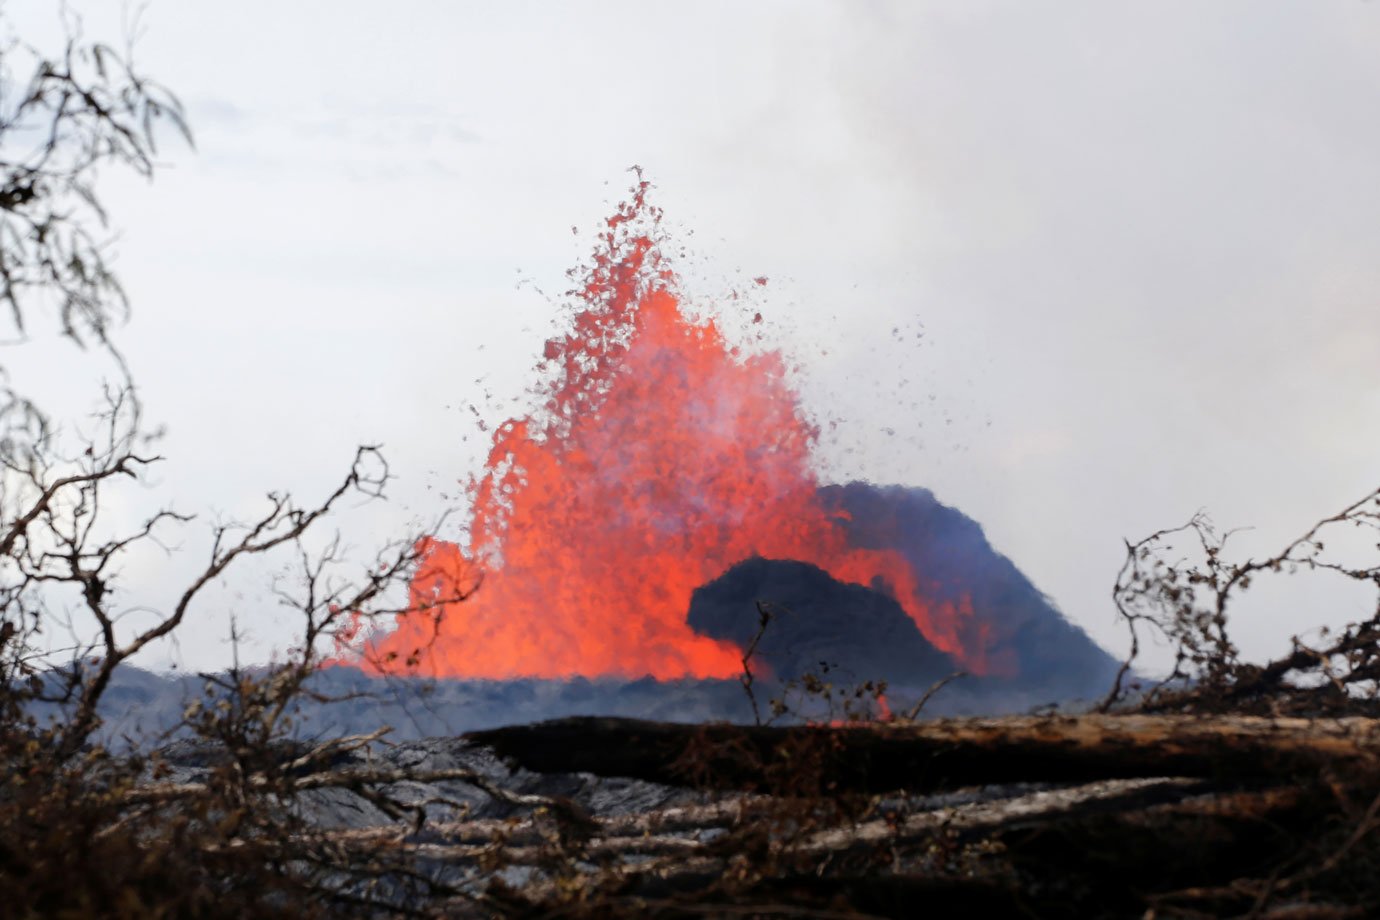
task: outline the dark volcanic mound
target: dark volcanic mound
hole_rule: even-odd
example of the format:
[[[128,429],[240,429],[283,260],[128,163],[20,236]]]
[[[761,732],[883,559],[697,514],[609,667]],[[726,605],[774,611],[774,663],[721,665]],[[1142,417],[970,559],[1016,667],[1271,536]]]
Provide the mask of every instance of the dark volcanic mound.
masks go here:
[[[1074,625],[1005,557],[992,548],[979,524],[955,509],[942,504],[926,489],[856,483],[819,489],[826,506],[837,512],[854,547],[897,550],[911,563],[927,596],[937,601],[971,604],[974,626],[985,632],[990,674],[966,680],[962,691],[974,711],[1018,709],[1017,698],[1029,705],[1099,698],[1110,687],[1119,663]],[[961,667],[926,639],[883,585],[869,586],[842,583],[815,566],[796,561],[756,559],[743,561],[694,593],[687,622],[698,632],[745,646],[759,630],[758,600],[787,612],[775,617],[763,635],[756,657],[779,679],[790,679],[826,661],[857,681],[881,678],[894,685],[924,686]]]
[[[930,597],[954,602],[967,595],[977,620],[988,630],[988,646],[993,662],[1014,664],[1014,675],[1005,683],[1012,689],[1053,700],[1094,699],[1106,693],[1120,664],[1078,627],[1070,623],[1009,559],[992,548],[979,524],[956,509],[942,504],[927,489],[854,483],[820,488],[825,504],[841,512],[853,546],[896,550],[904,554],[921,578]]]
[[[894,597],[860,585],[843,583],[816,566],[793,560],[770,560],[758,557],[738,564],[717,579],[693,592],[687,623],[699,634],[731,641],[745,649],[757,634],[760,622],[755,601],[769,603],[772,617],[755,650],[753,661],[779,680],[794,679],[809,671],[819,674],[823,665],[855,681],[882,679],[894,683],[929,683],[959,669],[954,659],[928,642]]]

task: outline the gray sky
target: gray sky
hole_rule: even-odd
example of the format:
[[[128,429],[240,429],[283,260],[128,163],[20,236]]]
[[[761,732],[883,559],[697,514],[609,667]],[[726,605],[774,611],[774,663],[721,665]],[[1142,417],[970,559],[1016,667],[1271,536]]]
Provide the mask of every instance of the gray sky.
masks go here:
[[[801,385],[811,412],[840,422],[820,452],[828,475],[921,485],[980,521],[992,541],[1074,620],[1118,654],[1126,644],[1107,597],[1127,537],[1138,537],[1207,508],[1223,526],[1252,525],[1239,549],[1265,552],[1380,483],[1380,3],[1349,2],[1003,2],[519,3],[153,0],[142,15],[141,64],[185,100],[199,150],[165,149],[168,167],[151,186],[112,175],[107,186],[135,316],[121,336],[152,414],[169,425],[159,494],[188,509],[248,515],[269,488],[326,489],[359,441],[382,441],[400,477],[393,506],[358,511],[350,537],[362,544],[432,515],[485,447],[464,406],[518,398],[556,314],[553,295],[641,163],[690,257],[683,264],[688,294],[706,305],[756,274],[772,280],[757,297],[775,340],[802,362]],[[1365,609],[1362,597],[1309,587],[1261,597],[1239,633],[1248,654],[1266,655],[1324,614],[1334,622]],[[169,656],[196,667],[224,659],[224,622],[208,609]],[[155,559],[133,568],[129,582],[156,586],[188,563]],[[93,35],[119,34],[112,10],[79,3]],[[286,645],[284,630],[267,620],[252,627],[259,650]],[[48,4],[10,4],[19,22],[46,20]]]

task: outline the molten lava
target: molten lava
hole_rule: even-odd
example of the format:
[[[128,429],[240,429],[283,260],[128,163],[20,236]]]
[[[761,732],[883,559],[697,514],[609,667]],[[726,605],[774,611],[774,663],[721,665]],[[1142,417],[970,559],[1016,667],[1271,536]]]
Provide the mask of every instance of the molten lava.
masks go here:
[[[751,556],[808,561],[843,581],[880,586],[895,597],[929,640],[977,671],[984,670],[984,637],[969,605],[927,602],[921,578],[898,552],[851,547],[840,521],[820,503],[810,457],[819,431],[805,420],[778,353],[739,356],[712,321],[691,319],[682,312],[675,281],[658,248],[659,212],[646,203],[647,183],[642,181],[608,221],[591,264],[577,279],[577,313],[570,333],[546,343],[540,408],[497,429],[483,475],[472,482],[467,546],[431,539],[411,589],[417,610],[399,617],[393,632],[373,638],[368,655],[372,670],[397,670],[403,663],[428,676],[479,678],[598,676],[727,677],[742,673],[740,648],[693,633],[685,621],[693,590]]]

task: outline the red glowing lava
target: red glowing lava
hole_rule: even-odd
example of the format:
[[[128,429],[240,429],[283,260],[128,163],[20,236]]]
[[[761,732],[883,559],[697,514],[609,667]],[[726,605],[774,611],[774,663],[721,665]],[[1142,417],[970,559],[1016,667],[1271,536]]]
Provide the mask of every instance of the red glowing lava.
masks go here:
[[[646,203],[647,183],[641,180],[604,229],[592,265],[579,277],[578,310],[570,333],[546,343],[544,404],[526,418],[510,420],[497,429],[482,477],[473,483],[467,547],[432,539],[412,587],[414,605],[432,607],[398,617],[395,630],[370,642],[371,668],[398,671],[405,665],[431,676],[486,678],[595,676],[728,677],[741,673],[741,650],[729,643],[697,635],[685,624],[691,593],[736,563],[752,556],[808,561],[846,582],[885,585],[931,642],[958,657],[972,670],[984,670],[982,639],[969,604],[938,604],[923,597],[920,580],[900,553],[851,547],[839,520],[820,504],[810,456],[819,431],[805,420],[778,353],[739,356],[712,321],[687,318],[657,241],[659,212]],[[459,586],[481,585],[462,603],[441,603]]]

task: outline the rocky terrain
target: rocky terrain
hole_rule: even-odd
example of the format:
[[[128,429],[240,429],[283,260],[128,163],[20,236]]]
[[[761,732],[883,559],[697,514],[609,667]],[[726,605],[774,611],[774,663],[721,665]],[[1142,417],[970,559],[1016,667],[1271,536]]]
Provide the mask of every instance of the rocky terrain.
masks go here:
[[[910,725],[755,727],[674,724],[622,719],[570,719],[390,745],[360,745],[301,775],[292,802],[305,831],[359,863],[381,850],[406,856],[413,871],[450,894],[424,907],[450,915],[689,916],[793,916],[910,917],[921,903],[930,911],[983,909],[1034,916],[1141,916],[1148,903],[1158,916],[1234,915],[1265,887],[1275,906],[1256,917],[1361,917],[1319,893],[1375,819],[1361,814],[1339,834],[1332,828],[1348,819],[1336,796],[1376,789],[1379,732],[1371,718],[1321,720],[1130,715],[946,720]],[[162,773],[142,789],[146,795],[205,784],[226,756],[204,743],[179,742],[162,750]],[[399,884],[397,908],[406,911],[416,890]],[[1319,772],[1333,777],[1330,791],[1312,783]],[[381,785],[371,792],[352,781],[364,776]],[[1254,874],[1273,865],[1275,874],[1260,882]]]

